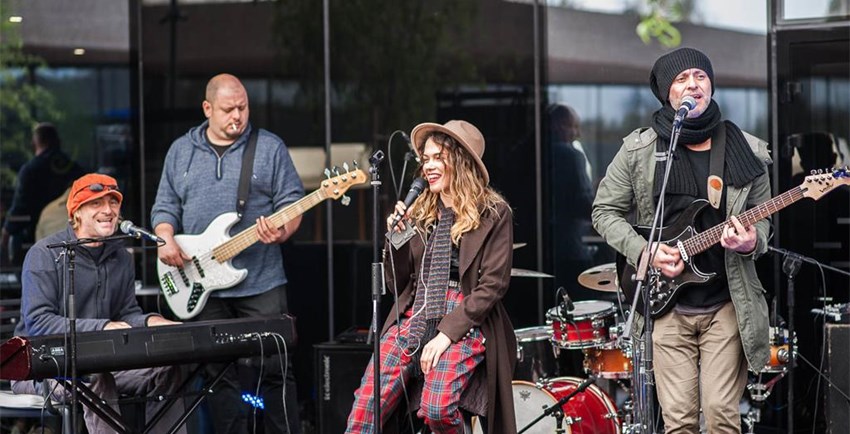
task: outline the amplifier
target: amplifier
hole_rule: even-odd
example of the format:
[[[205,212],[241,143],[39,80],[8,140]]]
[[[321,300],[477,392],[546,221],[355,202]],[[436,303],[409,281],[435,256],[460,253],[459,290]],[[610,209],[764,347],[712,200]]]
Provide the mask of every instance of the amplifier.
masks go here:
[[[846,394],[850,394],[850,353],[850,324],[826,324],[828,373],[831,381],[842,391]],[[827,387],[826,394],[826,409],[827,433],[846,433],[850,424],[850,405],[838,391],[831,387]]]
[[[314,384],[318,385],[317,395],[317,418],[318,432],[322,434],[337,434],[345,431],[348,415],[353,404],[355,390],[359,387],[361,379],[372,354],[372,346],[364,343],[345,343],[329,342],[314,345],[315,375],[315,380]]]

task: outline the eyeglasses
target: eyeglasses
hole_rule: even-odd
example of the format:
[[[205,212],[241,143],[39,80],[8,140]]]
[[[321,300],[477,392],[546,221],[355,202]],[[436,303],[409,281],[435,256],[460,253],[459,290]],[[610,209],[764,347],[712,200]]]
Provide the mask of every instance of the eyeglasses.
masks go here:
[[[104,191],[104,190],[109,191],[115,191],[120,192],[120,191],[117,185],[107,185],[99,183],[93,183],[76,191],[73,196],[75,196],[87,189],[92,192],[97,193]]]
[[[88,189],[93,192],[101,192],[105,190],[110,191],[120,191],[117,185],[106,185],[98,183],[88,185]]]

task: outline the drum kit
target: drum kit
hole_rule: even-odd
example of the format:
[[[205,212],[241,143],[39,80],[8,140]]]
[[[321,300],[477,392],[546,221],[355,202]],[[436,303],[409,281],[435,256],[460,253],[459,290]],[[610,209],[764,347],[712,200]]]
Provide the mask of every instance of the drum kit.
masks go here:
[[[566,303],[549,309],[546,314],[546,325],[515,330],[517,341],[517,364],[512,385],[518,431],[535,434],[547,433],[614,434],[634,432],[632,390],[634,372],[631,347],[619,339],[623,333],[624,323],[614,302],[590,300]],[[794,337],[790,337],[787,329],[771,326],[771,358],[764,370],[747,388],[753,405],[742,420],[751,428],[759,419],[758,407],[768,396],[773,386],[792,366]],[[578,278],[580,285],[593,290],[614,293],[618,292],[616,264],[605,264],[585,270]],[[556,405],[569,394],[573,394],[552,418],[540,418],[541,413]],[[597,379],[596,384],[592,384],[582,393],[573,393],[585,380],[585,375]],[[775,375],[770,381],[762,382],[768,375]]]

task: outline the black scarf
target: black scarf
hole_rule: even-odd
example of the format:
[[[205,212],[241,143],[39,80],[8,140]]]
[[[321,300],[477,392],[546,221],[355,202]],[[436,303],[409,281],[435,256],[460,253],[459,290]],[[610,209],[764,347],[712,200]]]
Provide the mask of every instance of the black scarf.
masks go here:
[[[699,198],[699,188],[707,188],[703,186],[697,186],[688,158],[680,158],[681,146],[702,143],[711,137],[717,127],[724,121],[726,127],[726,147],[723,179],[726,184],[740,187],[749,183],[764,172],[764,166],[752,151],[740,128],[732,122],[722,120],[722,113],[713,99],[703,114],[695,119],[688,118],[684,119],[676,150],[673,156],[675,161],[671,168],[667,189],[667,194],[681,194]],[[657,134],[656,151],[660,153],[666,153],[672,132],[672,125],[676,111],[667,102],[663,107],[654,113],[652,127]],[[654,194],[656,201],[659,196],[664,174],[665,165],[660,161],[656,166],[654,186]]]

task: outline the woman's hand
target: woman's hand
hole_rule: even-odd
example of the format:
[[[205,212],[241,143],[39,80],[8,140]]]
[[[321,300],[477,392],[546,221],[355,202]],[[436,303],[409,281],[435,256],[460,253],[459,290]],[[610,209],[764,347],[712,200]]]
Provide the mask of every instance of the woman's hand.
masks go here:
[[[400,232],[404,230],[406,226],[404,222],[407,216],[406,214],[407,208],[402,201],[398,201],[395,206],[395,210],[387,219],[387,230],[391,231],[395,229],[396,232]],[[402,219],[400,219],[395,228],[392,228],[391,225],[396,216],[397,215],[403,215]]]
[[[440,357],[451,344],[451,340],[448,336],[441,332],[423,347],[420,359],[420,363],[423,374],[427,375],[433,367],[435,368]]]

